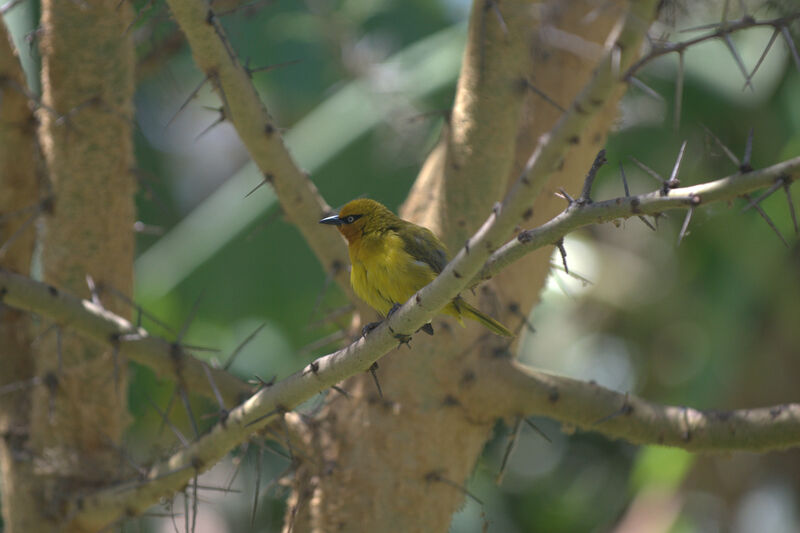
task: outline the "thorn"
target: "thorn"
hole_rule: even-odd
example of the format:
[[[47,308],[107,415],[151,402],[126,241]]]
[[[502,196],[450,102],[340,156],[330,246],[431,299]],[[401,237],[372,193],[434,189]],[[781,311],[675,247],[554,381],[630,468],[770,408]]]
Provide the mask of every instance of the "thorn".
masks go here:
[[[443,477],[441,473],[436,471],[432,471],[425,476],[425,482],[439,482],[454,488],[460,491],[464,494],[472,499],[483,507],[484,503],[467,489],[463,486]]]
[[[196,299],[192,306],[188,315],[183,325],[176,338],[175,344],[180,344],[183,338],[191,324],[199,307],[200,302],[204,294],[204,289]]]
[[[266,414],[259,417],[246,424],[245,423],[245,427],[248,427],[253,425],[267,418],[274,416],[279,413],[279,409],[274,409],[272,410]]]
[[[782,34],[792,54],[796,67],[800,72],[800,56],[788,28],[784,24],[781,28]]]
[[[754,129],[751,127],[748,132],[745,147],[745,152],[740,165],[740,171],[744,173],[752,171],[751,159],[753,142],[754,133]]]
[[[137,311],[138,314],[147,318],[155,324],[159,326],[169,333],[174,335],[174,330],[169,326],[150,313],[146,311],[133,300],[123,293],[114,287],[103,282],[97,285],[100,292],[109,291],[114,296],[121,301]]]
[[[629,414],[633,412],[632,406],[628,403],[629,397],[628,393],[625,393],[623,403],[619,410],[616,411],[595,421],[592,425],[599,425],[619,416]]]
[[[38,216],[40,212],[36,211],[27,218],[0,247],[0,257],[2,257],[11,245],[34,223]]]
[[[188,441],[182,433],[169,419],[167,413],[161,410],[155,402],[151,399],[149,395],[145,392],[145,397],[152,407],[158,412],[161,417],[162,421],[162,427],[169,426],[170,428],[184,447],[188,447],[189,443]]]
[[[189,95],[185,101],[181,105],[174,115],[171,117],[166,126],[168,128],[174,121],[177,117],[188,105],[197,95],[203,86],[209,81],[209,77],[205,76],[192,92]]]
[[[518,417],[513,429],[509,435],[508,443],[505,450],[501,463],[500,469],[495,479],[495,484],[500,485],[501,484],[505,474],[508,461],[512,453],[515,448],[521,432],[523,417]]]
[[[519,306],[516,302],[512,302],[508,308],[509,312],[521,318],[520,330],[522,325],[526,327],[531,334],[535,334],[536,332],[535,328],[531,322],[530,323],[529,317],[524,314],[521,310]]]
[[[101,301],[100,301],[97,287],[91,275],[86,273],[85,279],[91,295],[91,300],[94,304],[104,310],[104,308]]]
[[[746,80],[745,85],[746,89],[747,84],[755,75],[772,46],[780,33],[780,29],[775,28],[769,41],[757,62],[755,66]]]
[[[657,181],[663,185],[665,181],[659,174],[639,160],[632,156],[628,157],[641,169],[650,176],[657,180]]]
[[[285,419],[285,412],[279,417],[281,422],[282,428],[285,434],[286,440],[286,447],[289,453],[290,459],[291,464],[296,464],[296,457],[291,441],[291,434],[287,423]]]
[[[692,206],[688,210],[680,231],[678,238],[677,245],[680,245],[682,240],[686,234],[688,227],[689,223],[694,212],[694,207]]]
[[[623,163],[620,161],[620,173],[623,184],[625,195],[626,198],[630,197],[630,194],[626,176],[624,169]],[[656,231],[656,228],[642,215],[637,215],[640,220],[649,228],[654,231]]]
[[[739,167],[741,163],[737,157],[733,153],[710,129],[703,124],[701,124],[705,130],[712,138],[723,151],[735,166]]]
[[[784,245],[788,248],[789,246],[787,242],[774,224],[771,219],[762,208],[758,204],[754,204],[753,207],[765,221],[769,226],[776,234]],[[750,198],[748,194],[743,194],[744,198],[750,202]]]
[[[565,272],[569,275],[569,270],[567,264],[567,259],[566,261],[567,254],[564,246],[564,242],[563,237],[558,240],[555,244],[559,251],[561,255],[564,268]]]
[[[378,368],[378,364],[379,363],[375,362],[369,367],[369,371],[372,376],[379,394],[379,398],[383,399],[383,395],[382,391],[377,375],[376,371]]]
[[[753,85],[750,83],[747,70],[735,46],[730,37],[730,33],[725,33],[723,38],[726,44],[734,58],[742,74],[746,81],[746,87],[749,87],[753,92],[754,88]]]
[[[646,94],[659,101],[663,102],[664,98],[660,94],[640,80],[640,79],[634,76],[631,76],[630,81],[633,85],[637,87],[641,90]]]
[[[259,326],[238,345],[232,353],[222,368],[225,370],[228,370],[240,353],[248,343],[252,341],[255,337],[267,324],[266,321]]]
[[[230,15],[242,10],[251,8],[260,4],[267,4],[272,3],[276,0],[253,0],[253,1],[243,4],[237,6],[226,11],[223,11],[216,14],[217,17],[221,17]]]
[[[783,187],[786,195],[793,224],[794,228],[796,234],[800,234],[800,232],[798,229],[798,221],[790,190],[790,183],[788,179],[784,178]]]
[[[185,388],[181,384],[178,388],[178,392],[185,409],[188,415],[189,420],[191,424],[195,437],[199,437],[199,433],[200,434],[196,419],[193,413],[188,395]]]
[[[44,210],[42,206],[43,206],[43,202],[37,202],[37,203],[12,211],[7,212],[0,214],[0,224],[4,223],[5,221],[17,216],[29,213],[34,212],[38,213]]]
[[[551,105],[555,108],[562,113],[566,112],[565,108],[564,108],[542,91],[533,85],[529,80],[525,79],[524,81],[527,88]]]
[[[686,139],[682,144],[680,148],[679,153],[670,176],[669,180],[665,182],[665,187],[668,189],[676,188],[680,186],[680,182],[677,176],[687,144]],[[666,194],[667,190],[663,193]]]
[[[683,51],[678,52],[678,68],[676,76],[676,81],[674,103],[674,109],[673,128],[676,133],[679,129],[682,110],[682,100],[684,84],[684,58]]]
[[[336,385],[332,385],[331,388],[346,398],[350,399],[350,396],[348,392],[342,388]]]
[[[784,185],[784,181],[782,179],[778,179],[769,189],[747,204],[740,212],[743,213],[754,207],[772,194]]]
[[[119,342],[115,342],[112,348],[113,370],[113,377],[116,391],[118,391],[119,385],[119,351],[120,347]]]
[[[487,7],[490,7],[494,12],[504,36],[508,39],[509,35],[508,28],[500,11],[497,4],[497,0],[487,0]]]
[[[192,518],[191,523],[192,525],[191,532],[195,533],[197,523],[198,503],[198,499],[197,495],[198,491],[198,478],[199,474],[196,467],[195,470],[195,474],[193,480],[193,497]]]
[[[585,179],[583,189],[578,201],[578,205],[584,205],[592,203],[591,194],[592,186],[599,168],[607,162],[605,149],[601,149],[596,156],[592,165]]]
[[[259,384],[259,390],[273,386],[277,378],[276,374],[268,381],[264,380],[264,379],[257,375],[254,376]]]
[[[623,184],[624,189],[625,197],[630,197],[630,194],[626,176],[624,169],[623,163],[621,161],[619,164],[620,169],[620,173]]]
[[[185,488],[183,492],[184,515],[185,527],[184,532],[189,533],[191,526],[190,522],[191,518],[189,512],[189,498],[187,492],[188,488]]]
[[[194,345],[186,343],[181,343],[180,347],[186,350],[199,351],[204,352],[219,353],[221,349],[210,347],[206,347],[198,345]]]
[[[256,73],[269,72],[281,68],[297,64],[301,62],[301,59],[295,59],[284,62],[277,63],[255,68],[244,67],[250,77],[251,76]]]
[[[253,530],[257,510],[260,492],[260,486],[262,462],[262,449],[259,449],[256,455],[256,465],[255,486],[253,504],[250,519],[250,526]]]
[[[434,334],[434,330],[432,324],[429,322],[420,327],[418,331],[422,331],[431,336],[435,335]]]
[[[261,182],[260,182],[252,189],[246,194],[244,198],[248,198],[250,196],[260,188],[264,185],[268,184],[269,180],[265,177],[264,177]]]
[[[552,445],[552,440],[534,423],[528,418],[523,418],[523,421],[530,427],[546,441]]]
[[[557,191],[556,196],[565,199],[568,203],[568,207],[569,207],[576,203],[576,200],[569,195],[563,188],[559,188],[558,193]]]
[[[591,280],[590,280],[585,277],[578,274],[573,271],[569,272],[565,272],[568,276],[581,282],[583,286],[595,285]],[[558,264],[551,261],[549,264],[551,268],[564,271],[563,265]]]
[[[210,370],[208,366],[205,362],[200,361],[200,363],[203,368],[207,378],[211,386],[216,399],[217,399],[220,410],[223,413],[227,413],[227,410],[224,401],[218,388],[216,385]]]
[[[226,117],[223,108],[219,112],[219,117],[213,122],[208,126],[202,130],[199,134],[194,137],[194,142],[197,142],[200,138],[213,129],[213,128],[222,123],[226,120]]]

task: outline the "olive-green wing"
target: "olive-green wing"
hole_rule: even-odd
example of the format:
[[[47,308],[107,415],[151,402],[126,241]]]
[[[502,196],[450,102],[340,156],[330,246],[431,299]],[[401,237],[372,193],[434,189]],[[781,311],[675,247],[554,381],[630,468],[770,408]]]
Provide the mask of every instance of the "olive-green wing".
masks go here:
[[[411,223],[407,223],[395,230],[403,241],[404,246],[404,250],[416,260],[421,261],[429,265],[434,272],[438,274],[443,270],[448,261],[445,245],[428,229]]]

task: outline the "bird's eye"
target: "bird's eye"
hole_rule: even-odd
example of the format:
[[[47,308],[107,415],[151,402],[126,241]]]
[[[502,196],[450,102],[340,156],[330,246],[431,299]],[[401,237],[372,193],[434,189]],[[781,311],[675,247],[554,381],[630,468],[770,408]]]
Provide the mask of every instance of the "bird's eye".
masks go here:
[[[356,219],[353,215],[348,215],[345,220],[347,224],[353,223]]]

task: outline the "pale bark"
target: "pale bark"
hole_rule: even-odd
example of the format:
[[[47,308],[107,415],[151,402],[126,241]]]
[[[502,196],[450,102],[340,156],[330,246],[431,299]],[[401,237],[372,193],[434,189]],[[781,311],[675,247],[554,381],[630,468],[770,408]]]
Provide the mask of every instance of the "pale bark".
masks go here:
[[[398,350],[382,358],[378,374],[385,396],[380,399],[369,376],[354,378],[348,389],[352,397],[348,402],[336,398],[322,413],[318,424],[307,429],[304,443],[317,462],[300,465],[285,521],[302,531],[354,530],[446,531],[453,513],[463,501],[464,493],[451,485],[465,484],[499,414],[491,405],[479,406],[469,400],[481,359],[508,352],[502,341],[471,326],[465,332],[452,322],[436,321],[434,338],[416,335],[412,351]],[[481,223],[509,184],[516,180],[542,134],[549,131],[561,114],[525,87],[526,80],[567,107],[591,77],[599,57],[577,57],[544,42],[545,28],[555,27],[594,43],[598,51],[625,10],[621,8],[603,10],[592,24],[583,23],[586,13],[597,7],[594,2],[548,3],[476,1],[473,6],[468,41],[451,119],[414,185],[401,214],[438,232],[456,250]],[[479,305],[512,327],[517,327],[537,298],[549,269],[549,250],[543,248],[479,290]],[[586,130],[549,183],[570,188],[580,182],[610,128],[624,87],[618,87]],[[547,190],[538,196],[531,223],[541,223],[561,210]]]
[[[56,288],[90,298],[87,277],[130,295],[132,291],[134,192],[132,145],[134,51],[131,38],[126,30],[132,19],[130,3],[105,0],[90,3],[48,0],[42,5],[42,99],[40,140],[52,184],[54,209],[43,219],[42,262],[44,280]],[[64,323],[43,337],[37,345],[36,376],[47,376],[49,385],[34,388],[31,422],[31,449],[42,494],[39,512],[68,530],[81,531],[80,527],[63,526],[70,518],[62,516],[64,499],[84,490],[108,484],[126,474],[118,449],[123,431],[128,422],[126,363],[108,347],[77,337]],[[131,314],[122,303],[102,302],[111,310],[124,316]]]
[[[26,275],[30,273],[31,262],[35,240],[35,223],[40,209],[36,170],[35,122],[23,72],[3,22],[0,19],[0,218],[0,266]],[[33,461],[29,452],[31,391],[34,366],[31,354],[32,335],[30,317],[27,313],[4,306],[0,295],[0,388],[9,387],[0,397],[0,473],[2,477],[3,521],[8,531],[35,531],[41,525],[39,516],[35,513],[37,490],[33,474]]]

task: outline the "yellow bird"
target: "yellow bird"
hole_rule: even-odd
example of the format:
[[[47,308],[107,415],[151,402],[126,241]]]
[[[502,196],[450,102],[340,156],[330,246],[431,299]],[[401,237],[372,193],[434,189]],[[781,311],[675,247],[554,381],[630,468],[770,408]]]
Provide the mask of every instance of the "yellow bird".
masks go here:
[[[448,261],[446,247],[430,230],[399,218],[383,205],[371,199],[356,199],[343,206],[339,213],[322,219],[319,223],[334,225],[348,241],[351,264],[351,284],[357,295],[384,316],[388,316],[394,307],[406,302],[414,293],[431,282],[444,268]],[[456,317],[462,326],[464,317],[477,321],[497,335],[513,337],[512,333],[498,321],[484,314],[457,295],[441,312]],[[428,326],[425,331],[432,334],[432,329]]]

